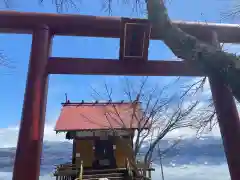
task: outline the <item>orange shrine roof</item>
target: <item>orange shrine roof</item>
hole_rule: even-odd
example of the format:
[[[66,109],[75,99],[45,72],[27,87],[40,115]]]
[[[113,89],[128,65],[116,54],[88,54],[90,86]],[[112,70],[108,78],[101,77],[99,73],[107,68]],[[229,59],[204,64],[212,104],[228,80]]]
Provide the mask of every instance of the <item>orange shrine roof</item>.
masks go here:
[[[140,108],[140,103],[122,102],[103,102],[87,103],[81,102],[83,103],[63,103],[63,108],[62,106],[61,112],[56,124],[55,131],[72,131],[95,130],[118,129],[136,129],[141,128],[141,123],[143,128],[145,125],[143,118],[143,114]]]

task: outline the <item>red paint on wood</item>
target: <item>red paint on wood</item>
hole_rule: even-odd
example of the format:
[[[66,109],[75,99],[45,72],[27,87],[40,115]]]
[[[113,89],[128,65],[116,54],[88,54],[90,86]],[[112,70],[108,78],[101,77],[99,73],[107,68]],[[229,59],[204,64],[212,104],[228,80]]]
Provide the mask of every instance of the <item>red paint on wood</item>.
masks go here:
[[[14,167],[13,176],[13,180],[39,180],[40,164],[42,145],[43,135],[45,118],[46,102],[47,83],[48,79],[48,75],[46,71],[46,67],[48,59],[49,51],[50,40],[51,38],[49,30],[47,26],[43,26],[36,29],[33,33],[31,54],[29,67],[23,108],[22,113],[22,117],[20,127],[17,147]]]
[[[161,61],[163,60],[155,61],[146,61],[144,62],[136,60],[122,61],[114,59],[97,59],[75,58],[69,58],[51,57],[48,63],[48,74],[79,74],[92,75],[90,74],[99,75],[121,75],[144,76],[202,76],[205,74],[198,69],[196,64],[192,64],[188,62],[184,61]]]
[[[119,38],[121,29],[121,17],[103,17],[83,15],[72,15],[60,14],[38,13],[23,12],[9,11],[0,11],[0,32],[15,33],[31,33],[34,28],[40,24],[44,24],[48,25],[55,35],[85,36],[98,37],[110,37]],[[184,31],[202,40],[206,40],[211,37],[206,36],[212,31],[216,31],[218,35],[219,42],[232,43],[236,42],[240,42],[240,26],[236,24],[227,24],[215,23],[197,22],[173,21],[173,24],[179,27]],[[151,39],[162,39],[162,38],[157,31],[157,28],[153,27],[151,35]]]

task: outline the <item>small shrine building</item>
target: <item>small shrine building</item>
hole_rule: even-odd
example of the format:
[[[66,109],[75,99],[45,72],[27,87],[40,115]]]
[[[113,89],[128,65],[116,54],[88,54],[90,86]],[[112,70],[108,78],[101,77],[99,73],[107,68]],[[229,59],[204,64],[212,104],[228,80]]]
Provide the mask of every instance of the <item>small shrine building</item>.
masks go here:
[[[78,103],[73,103],[67,102],[62,104],[62,109],[56,124],[55,130],[57,133],[62,132],[66,132],[66,139],[73,139],[72,163],[78,167],[82,164],[84,169],[109,169],[126,168],[126,159],[133,160],[133,143],[134,133],[136,129],[141,128],[142,120],[143,115],[141,111],[140,103],[120,102],[98,102],[88,103],[84,102]]]

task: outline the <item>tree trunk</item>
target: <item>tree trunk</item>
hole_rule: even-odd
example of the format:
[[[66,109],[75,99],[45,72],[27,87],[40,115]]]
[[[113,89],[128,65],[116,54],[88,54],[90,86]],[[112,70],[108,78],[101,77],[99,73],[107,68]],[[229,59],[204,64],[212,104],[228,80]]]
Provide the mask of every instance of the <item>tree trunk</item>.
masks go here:
[[[204,72],[208,75],[213,75],[220,77],[225,85],[227,85],[237,100],[240,102],[240,82],[237,77],[240,77],[240,61],[238,56],[225,52],[219,48],[215,47],[200,40],[184,32],[178,27],[173,25],[168,17],[167,10],[164,4],[163,0],[148,0],[147,3],[148,14],[148,18],[156,29],[162,36],[165,43],[172,51],[176,56],[184,60],[189,61],[195,61]],[[209,34],[206,34],[206,39],[213,34],[210,31]]]

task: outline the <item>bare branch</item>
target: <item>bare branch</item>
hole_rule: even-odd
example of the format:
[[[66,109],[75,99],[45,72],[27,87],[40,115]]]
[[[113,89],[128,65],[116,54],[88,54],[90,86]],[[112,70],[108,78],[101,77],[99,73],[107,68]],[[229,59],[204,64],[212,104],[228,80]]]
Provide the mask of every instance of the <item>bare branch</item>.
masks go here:
[[[147,151],[144,155],[144,163],[149,166],[153,159],[153,153],[158,146],[160,141],[170,132],[176,129],[188,127],[193,128],[200,128],[199,124],[209,123],[209,119],[205,119],[208,117],[205,111],[198,112],[199,101],[189,101],[187,96],[191,96],[198,91],[203,90],[203,86],[206,80],[206,77],[200,80],[187,87],[180,97],[179,99],[174,95],[169,97],[165,95],[165,91],[167,92],[171,86],[169,84],[159,89],[155,87],[150,90],[146,90],[147,82],[146,84],[147,78],[143,78],[138,88],[135,91],[129,79],[125,79],[126,85],[123,92],[127,95],[128,101],[131,105],[121,110],[117,104],[110,102],[114,102],[112,95],[114,90],[106,85],[104,85],[107,98],[108,98],[110,107],[105,109],[104,111],[109,122],[117,122],[123,129],[130,127],[131,128],[136,128],[135,133],[135,137],[133,149],[133,154],[134,160],[138,156],[143,145],[147,140],[149,143],[149,147]],[[126,124],[126,121],[123,117],[126,112],[132,114],[129,118],[130,124]],[[162,151],[162,155],[166,153],[180,142],[176,141],[172,146]],[[137,169],[137,164],[132,160],[131,165]],[[112,131],[116,131],[110,123],[109,123],[109,127]],[[132,144],[128,144],[129,147],[132,147]],[[94,92],[100,96],[101,94]],[[186,104],[186,98],[188,101]]]
[[[14,63],[8,58],[7,57],[3,52],[4,51],[0,51],[0,72],[1,70],[1,68],[7,68],[8,70],[12,69],[11,70],[15,69]],[[3,73],[1,72],[0,75],[8,75],[11,73],[7,72],[8,73]]]

